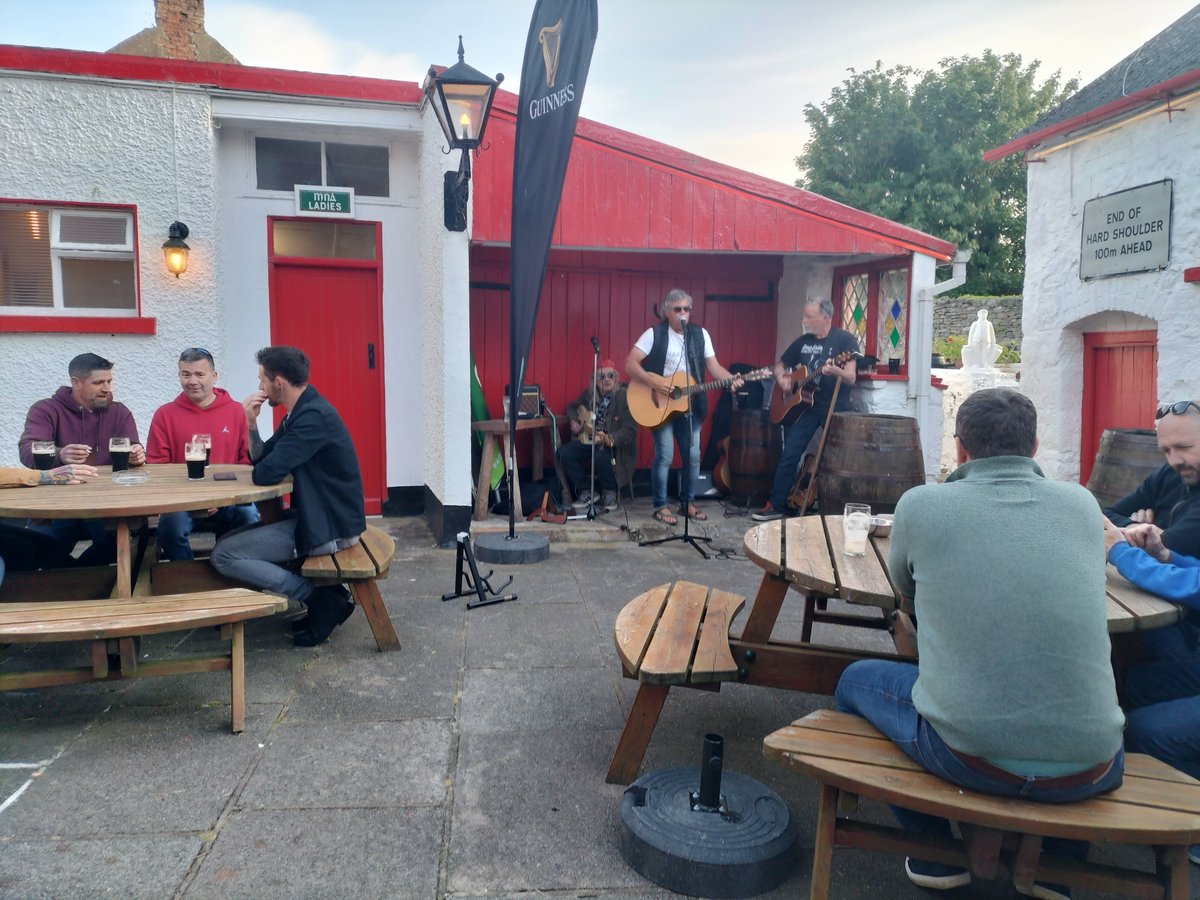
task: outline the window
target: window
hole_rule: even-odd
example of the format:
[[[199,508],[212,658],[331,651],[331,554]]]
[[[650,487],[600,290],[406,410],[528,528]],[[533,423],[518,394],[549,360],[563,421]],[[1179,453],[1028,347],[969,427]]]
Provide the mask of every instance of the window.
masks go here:
[[[96,207],[55,207],[30,204],[0,203],[0,315],[138,316],[138,293],[133,214],[129,211]]]
[[[895,260],[869,267],[838,269],[834,282],[840,285],[840,308],[835,317],[836,323],[856,337],[861,354],[875,356],[882,364],[890,359],[901,359],[901,372],[906,371],[907,351],[909,272],[908,267],[897,267]]]
[[[258,190],[292,191],[295,185],[317,185],[329,187],[353,187],[357,196],[390,197],[389,152],[387,146],[379,146],[255,137],[255,165]]]

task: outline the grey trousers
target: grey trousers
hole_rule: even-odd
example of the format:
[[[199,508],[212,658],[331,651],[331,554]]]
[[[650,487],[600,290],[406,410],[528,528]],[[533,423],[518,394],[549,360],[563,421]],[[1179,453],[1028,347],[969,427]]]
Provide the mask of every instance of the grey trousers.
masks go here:
[[[234,532],[218,541],[211,555],[211,562],[219,573],[262,589],[285,595],[292,601],[305,602],[313,592],[313,582],[280,564],[295,561],[300,557],[295,539],[296,519],[292,518],[270,524],[259,525]]]

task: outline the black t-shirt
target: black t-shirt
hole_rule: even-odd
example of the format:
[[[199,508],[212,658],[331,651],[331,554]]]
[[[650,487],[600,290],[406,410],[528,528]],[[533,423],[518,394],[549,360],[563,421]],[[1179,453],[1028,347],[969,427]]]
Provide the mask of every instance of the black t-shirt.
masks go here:
[[[847,331],[834,327],[824,339],[818,338],[810,333],[797,338],[782,354],[781,359],[785,366],[792,368],[802,364],[807,367],[810,379],[817,377],[824,362],[848,351],[858,354],[858,341]],[[819,377],[814,398],[814,411],[827,411],[836,379],[832,377]],[[850,410],[850,388],[844,384],[839,392],[836,407],[838,411]]]

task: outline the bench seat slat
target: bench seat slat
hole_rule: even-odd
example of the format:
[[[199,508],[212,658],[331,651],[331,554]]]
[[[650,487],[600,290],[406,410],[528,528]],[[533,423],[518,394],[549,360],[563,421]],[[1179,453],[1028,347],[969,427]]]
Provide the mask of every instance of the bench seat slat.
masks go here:
[[[708,588],[688,582],[676,582],[670,593],[639,672],[639,681],[651,684],[681,684],[686,683],[707,598]]]
[[[374,561],[367,552],[361,542],[332,555],[341,579],[352,580],[364,578],[375,578],[378,574],[378,570]]]
[[[379,578],[385,578],[395,553],[395,541],[388,533],[370,524],[361,537],[361,543],[375,564]]]
[[[616,649],[626,671],[636,678],[640,670],[644,655],[652,637],[659,617],[666,602],[670,586],[665,584],[642,593],[623,608],[618,615],[614,629]]]
[[[697,683],[732,680],[737,677],[738,667],[730,651],[729,638],[729,629],[733,619],[745,604],[745,597],[714,589],[710,593],[699,640],[691,669],[691,681]]]

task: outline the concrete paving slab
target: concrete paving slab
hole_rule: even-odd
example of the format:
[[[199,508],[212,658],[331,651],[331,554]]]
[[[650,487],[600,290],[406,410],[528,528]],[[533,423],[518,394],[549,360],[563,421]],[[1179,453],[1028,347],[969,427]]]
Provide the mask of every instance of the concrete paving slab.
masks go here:
[[[41,841],[18,840],[6,843],[0,853],[0,896],[36,900],[109,896],[153,900],[172,896],[203,843],[198,836],[176,835],[153,835]]]
[[[65,716],[61,718],[46,719],[42,718],[27,718],[6,723],[0,729],[0,764],[10,765],[19,764],[36,764],[50,761],[72,743],[78,739],[95,719],[85,716]]]
[[[309,900],[345,900],[349,898],[438,898],[438,869],[443,830],[443,811],[437,808],[382,808],[279,810],[239,810],[229,817],[184,896],[191,898],[305,898]]]
[[[463,734],[480,733],[543,732],[549,730],[591,731],[622,727],[624,720],[607,670],[602,668],[573,669],[561,668],[542,668],[530,670],[478,669],[466,672],[463,681],[463,696],[460,712],[460,729]]]
[[[287,725],[286,720],[266,738],[263,752],[238,802],[248,808],[360,807],[434,805],[444,801],[448,774],[451,725],[448,721],[412,720],[405,722],[340,723]]]
[[[530,604],[511,603],[475,609],[468,618],[466,664],[469,669],[487,668],[524,669],[552,666],[588,667],[602,665],[596,624],[587,609],[578,601],[572,604],[554,603]]]

